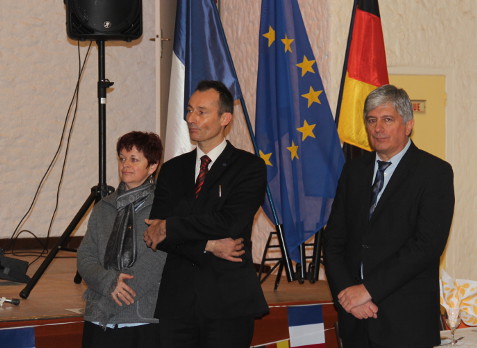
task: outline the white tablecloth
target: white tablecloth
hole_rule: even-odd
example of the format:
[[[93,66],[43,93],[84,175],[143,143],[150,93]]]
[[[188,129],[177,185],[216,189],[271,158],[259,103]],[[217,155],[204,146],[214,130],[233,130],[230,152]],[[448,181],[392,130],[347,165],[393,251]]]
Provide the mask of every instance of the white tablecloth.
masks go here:
[[[467,328],[457,329],[455,332],[455,339],[462,337],[464,339],[459,340],[455,346],[456,347],[472,347],[477,348],[477,327]],[[441,331],[441,338],[447,338],[449,339],[444,341],[449,342],[451,335],[450,331]],[[454,347],[449,344],[444,347]],[[438,346],[441,347],[443,346]]]

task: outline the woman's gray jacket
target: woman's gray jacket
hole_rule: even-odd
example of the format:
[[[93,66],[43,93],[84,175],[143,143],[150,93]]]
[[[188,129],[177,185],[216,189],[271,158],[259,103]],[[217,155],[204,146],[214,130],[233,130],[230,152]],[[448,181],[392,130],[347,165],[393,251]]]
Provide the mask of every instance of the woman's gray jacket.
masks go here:
[[[136,323],[154,323],[159,321],[153,317],[163,268],[166,258],[166,253],[159,251],[154,252],[144,244],[143,235],[147,227],[144,220],[148,218],[154,197],[153,193],[148,196],[144,204],[135,214],[135,225],[137,244],[137,259],[132,267],[121,272],[133,275],[133,279],[126,280],[127,284],[137,293],[133,304],[118,306],[110,295],[116,286],[119,271],[103,268],[105,251],[117,213],[116,206],[117,193],[115,192],[96,203],[89,219],[87,231],[78,250],[78,259],[77,263],[78,271],[88,287],[84,295],[86,302],[84,317],[85,321],[97,322],[103,324]]]

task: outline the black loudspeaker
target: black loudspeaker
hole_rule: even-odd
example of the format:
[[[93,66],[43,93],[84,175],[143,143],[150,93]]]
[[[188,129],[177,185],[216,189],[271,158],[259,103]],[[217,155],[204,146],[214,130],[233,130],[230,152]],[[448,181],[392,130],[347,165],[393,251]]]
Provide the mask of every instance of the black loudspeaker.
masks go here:
[[[142,35],[142,0],[64,0],[66,7],[66,24],[68,37],[75,40],[118,40],[129,41],[137,39]]]
[[[8,280],[10,281],[22,283],[27,283],[31,279],[26,274],[29,264],[25,261],[7,257],[3,256],[3,251],[4,250],[0,249],[0,279]]]

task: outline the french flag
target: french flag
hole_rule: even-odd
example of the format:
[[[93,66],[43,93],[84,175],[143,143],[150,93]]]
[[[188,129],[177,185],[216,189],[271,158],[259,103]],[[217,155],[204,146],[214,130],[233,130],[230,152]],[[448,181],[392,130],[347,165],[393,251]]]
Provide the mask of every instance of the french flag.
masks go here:
[[[322,309],[322,305],[305,305],[301,306],[288,306],[288,318],[290,341],[290,348],[296,347],[307,348],[322,348],[326,347]]]
[[[240,99],[242,95],[231,57],[215,0],[179,0],[177,4],[173,55],[172,61],[166,132],[164,161],[181,154],[192,150],[193,146],[190,141],[186,121],[184,120],[186,104],[200,81],[205,80],[218,80],[224,83],[230,90],[235,100]]]

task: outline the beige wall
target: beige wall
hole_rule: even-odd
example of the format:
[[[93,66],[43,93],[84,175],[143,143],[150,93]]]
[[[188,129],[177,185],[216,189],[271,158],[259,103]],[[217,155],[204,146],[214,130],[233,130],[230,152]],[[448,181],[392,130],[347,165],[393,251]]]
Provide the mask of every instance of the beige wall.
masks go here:
[[[76,82],[77,62],[75,44],[66,39],[64,7],[62,1],[48,0],[37,1],[17,0],[2,3],[0,17],[0,144],[4,154],[0,158],[1,181],[0,186],[0,238],[8,238],[28,208],[36,188],[56,149],[66,111]],[[476,146],[477,117],[473,114],[477,107],[477,71],[476,62],[477,2],[473,0],[379,0],[390,73],[445,75],[447,98],[446,157],[455,170],[456,210],[447,256],[447,270],[456,277],[477,279],[477,240],[474,233],[476,227],[477,163],[473,150]],[[107,126],[108,184],[115,186],[118,182],[113,157],[115,138],[131,129],[150,130],[157,129],[155,118],[155,65],[154,44],[147,39],[154,36],[154,0],[144,0],[144,37],[129,47],[107,43],[106,76],[117,84],[109,96],[107,110]],[[56,221],[52,229],[53,235],[60,235],[97,181],[97,102],[96,95],[97,65],[96,48],[94,46],[81,87],[80,103],[65,174]],[[336,105],[351,12],[352,0],[299,0],[301,9],[333,113]],[[221,0],[223,22],[251,117],[254,121],[260,0]],[[46,235],[49,219],[54,207],[56,188],[61,165],[57,163],[47,182],[32,214],[23,227],[42,237]],[[244,148],[251,149],[239,113],[231,135],[232,141]],[[254,237],[255,258],[260,259],[264,238],[270,228],[262,222]],[[87,51],[82,43],[82,56]],[[85,233],[83,225],[78,234]]]
[[[423,110],[414,110],[414,126],[412,131],[411,138],[416,144],[419,144],[419,148],[428,152],[442,159],[447,160],[446,155],[446,104],[447,98],[445,84],[445,76],[441,75],[396,75],[390,74],[389,79],[390,83],[405,89],[414,104],[417,101],[422,101]]]

